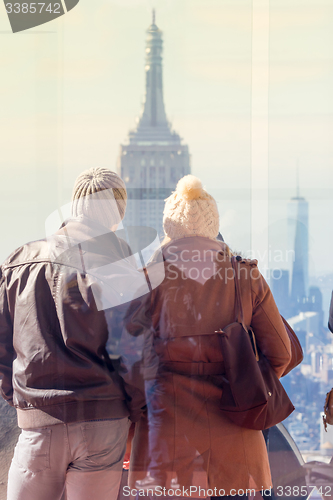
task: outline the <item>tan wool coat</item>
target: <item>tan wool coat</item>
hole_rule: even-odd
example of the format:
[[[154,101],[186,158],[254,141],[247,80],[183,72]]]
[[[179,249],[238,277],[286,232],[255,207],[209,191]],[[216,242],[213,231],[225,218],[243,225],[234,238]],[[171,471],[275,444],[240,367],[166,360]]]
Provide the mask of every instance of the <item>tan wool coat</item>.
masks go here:
[[[231,262],[227,246],[220,242],[207,238],[194,236],[171,241],[163,249],[165,279],[148,297],[145,306],[137,308],[133,324],[143,323],[141,316],[151,319],[153,328],[147,338],[144,354],[144,370],[147,412],[136,425],[130,464],[129,484],[132,488],[138,486],[137,480],[145,478],[148,472],[161,484],[169,487],[172,476],[181,487],[196,485],[206,488],[217,488],[217,495],[229,495],[231,490],[270,488],[271,477],[266,448],[262,432],[238,427],[223,416],[219,408],[223,382],[223,361],[217,331],[235,321],[235,287]],[[269,288],[257,267],[257,262],[243,259],[240,263],[240,280],[245,323],[253,328],[259,348],[264,353],[277,375],[281,376],[290,360],[290,341]],[[205,368],[214,366],[213,373],[207,374]]]

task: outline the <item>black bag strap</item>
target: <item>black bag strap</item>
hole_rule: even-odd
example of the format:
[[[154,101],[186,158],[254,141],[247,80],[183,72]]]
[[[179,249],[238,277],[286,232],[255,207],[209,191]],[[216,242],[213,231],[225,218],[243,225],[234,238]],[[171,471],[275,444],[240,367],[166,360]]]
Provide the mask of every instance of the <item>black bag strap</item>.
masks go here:
[[[240,268],[238,263],[238,259],[234,256],[232,256],[231,261],[234,273],[235,291],[235,296],[236,316],[235,321],[240,323],[245,331],[250,335],[252,342],[253,348],[257,362],[259,359],[259,354],[257,348],[255,336],[253,330],[248,328],[245,323],[244,318],[243,307],[240,288]]]
[[[231,256],[231,261],[233,269],[235,286],[235,310],[236,312],[235,317],[235,321],[241,323],[244,329],[244,330],[248,332],[248,328],[246,326],[244,322],[244,318],[243,307],[242,303],[240,287],[239,278],[240,271],[239,267],[238,262],[235,256]]]

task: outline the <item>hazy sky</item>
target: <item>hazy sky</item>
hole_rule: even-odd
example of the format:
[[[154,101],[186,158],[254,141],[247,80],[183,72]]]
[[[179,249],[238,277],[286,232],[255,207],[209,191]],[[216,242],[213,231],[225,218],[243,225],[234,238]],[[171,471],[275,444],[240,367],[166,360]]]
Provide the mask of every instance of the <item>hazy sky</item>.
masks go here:
[[[164,32],[164,96],[168,118],[190,148],[193,172],[217,198],[221,214],[221,229],[233,247],[241,251],[248,250],[250,243],[251,213],[250,199],[251,163],[252,0],[81,0],[72,11],[55,21],[25,32],[12,34],[3,4],[0,5],[0,104],[1,108],[0,225],[2,233],[1,260],[16,246],[27,240],[43,237],[43,220],[60,204],[68,201],[72,184],[77,174],[93,165],[115,169],[119,146],[135,123],[144,94],[144,62],[145,32],[151,21],[151,8],[155,5],[157,24]],[[285,237],[282,229],[289,199],[296,191],[296,167],[298,163],[301,192],[310,202],[310,275],[332,274],[331,251],[333,244],[332,218],[333,206],[333,0],[270,0],[269,37],[268,152],[270,240],[275,247]]]

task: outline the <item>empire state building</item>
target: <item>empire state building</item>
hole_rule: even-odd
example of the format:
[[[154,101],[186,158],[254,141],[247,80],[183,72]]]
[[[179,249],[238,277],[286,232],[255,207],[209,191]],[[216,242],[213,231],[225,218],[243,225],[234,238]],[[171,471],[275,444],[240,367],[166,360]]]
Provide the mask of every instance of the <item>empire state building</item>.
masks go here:
[[[147,31],[145,67],[145,98],[137,127],[129,133],[126,142],[120,146],[120,152],[117,165],[120,176],[124,179],[128,193],[128,203],[124,222],[125,226],[147,226],[155,228],[161,235],[164,201],[175,188],[179,179],[191,172],[188,146],[182,143],[181,137],[173,131],[167,119],[163,99],[162,56],[163,44],[161,31],[155,23],[155,12],[153,11],[152,23]]]

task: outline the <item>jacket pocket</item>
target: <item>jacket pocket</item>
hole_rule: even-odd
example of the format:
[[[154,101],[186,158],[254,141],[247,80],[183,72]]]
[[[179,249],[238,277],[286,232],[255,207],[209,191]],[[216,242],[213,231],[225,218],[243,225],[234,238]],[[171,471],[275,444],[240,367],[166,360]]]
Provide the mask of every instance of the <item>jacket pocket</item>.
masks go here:
[[[130,422],[127,418],[100,421],[94,421],[81,425],[86,454],[86,460],[94,470],[99,467],[109,467],[113,465],[115,470],[122,470],[122,461],[125,450],[128,430]]]
[[[50,453],[51,433],[51,429],[47,428],[42,428],[40,429],[22,430],[18,442],[16,446],[13,460],[23,469],[32,473],[37,473],[50,468]]]

